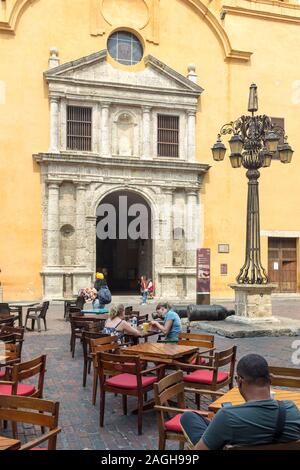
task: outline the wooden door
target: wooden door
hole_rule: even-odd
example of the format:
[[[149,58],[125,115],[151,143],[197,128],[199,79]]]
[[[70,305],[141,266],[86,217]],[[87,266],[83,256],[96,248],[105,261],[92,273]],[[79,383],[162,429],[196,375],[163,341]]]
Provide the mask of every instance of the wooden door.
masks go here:
[[[297,263],[296,238],[269,238],[268,243],[268,272],[270,281],[278,284],[277,292],[297,292]]]

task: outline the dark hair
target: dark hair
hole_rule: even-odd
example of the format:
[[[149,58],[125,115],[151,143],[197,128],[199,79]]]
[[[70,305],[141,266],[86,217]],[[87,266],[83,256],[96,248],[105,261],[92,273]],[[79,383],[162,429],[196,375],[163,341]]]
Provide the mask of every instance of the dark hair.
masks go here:
[[[237,365],[237,374],[248,382],[254,384],[258,386],[265,386],[270,384],[270,376],[268,364],[266,360],[261,356],[257,354],[248,354],[240,359]]]
[[[104,279],[100,280],[99,281],[98,285],[100,290],[101,287],[107,286],[107,281]]]
[[[161,302],[163,303],[159,303],[156,307],[156,311],[157,311],[161,308],[165,308],[165,309],[169,310],[173,307],[167,302]]]

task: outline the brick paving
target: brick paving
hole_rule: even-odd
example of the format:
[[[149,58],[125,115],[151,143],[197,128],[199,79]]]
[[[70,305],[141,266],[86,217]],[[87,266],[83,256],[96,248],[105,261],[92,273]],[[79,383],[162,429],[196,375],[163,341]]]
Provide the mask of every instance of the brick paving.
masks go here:
[[[69,348],[70,328],[69,324],[63,320],[63,310],[62,305],[52,305],[49,310],[48,315],[49,330],[45,333],[38,333],[26,332],[23,359],[27,359],[35,357],[42,353],[47,353],[47,370],[45,381],[44,398],[60,401],[60,425],[62,429],[58,442],[58,449],[95,449],[100,450],[157,449],[158,436],[154,411],[146,411],[143,416],[143,436],[137,436],[137,416],[130,413],[135,406],[136,399],[128,397],[128,416],[122,416],[121,398],[107,393],[105,417],[105,427],[100,430],[99,425],[99,398],[95,408],[91,403],[91,393],[92,379],[89,375],[86,389],[82,387],[82,374],[83,360],[81,344],[77,343],[75,356],[72,360]],[[284,337],[276,337],[244,338],[232,340],[216,336],[216,348],[224,348],[236,343],[238,347],[238,357],[251,352],[262,354],[272,364],[292,367],[291,357],[293,352],[292,343],[298,338]],[[283,300],[279,299],[274,301],[274,310],[291,317],[300,318],[300,299]],[[35,430],[27,426],[23,431],[27,439],[31,437]],[[168,449],[177,448],[177,443],[168,443]],[[146,311],[153,312],[153,306],[142,307]]]

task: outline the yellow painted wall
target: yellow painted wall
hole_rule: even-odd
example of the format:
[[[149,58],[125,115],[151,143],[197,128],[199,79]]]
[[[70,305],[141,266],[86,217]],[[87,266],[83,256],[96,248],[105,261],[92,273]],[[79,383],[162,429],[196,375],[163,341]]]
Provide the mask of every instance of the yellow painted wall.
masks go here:
[[[211,168],[206,178],[201,192],[204,205],[204,246],[212,249],[212,297],[232,297],[228,284],[233,281],[243,263],[246,214],[246,179],[244,170],[231,170],[229,159],[219,164],[213,162],[210,149],[222,124],[235,118],[247,110],[248,88],[253,80],[258,86],[260,111],[275,117],[284,117],[290,141],[295,151],[293,163],[285,166],[274,161],[271,168],[262,170],[261,185],[261,230],[300,230],[299,185],[299,165],[297,158],[299,147],[298,130],[300,97],[297,93],[299,54],[300,24],[227,14],[222,23],[215,10],[216,18],[225,31],[232,49],[253,52],[250,62],[225,59],[224,41],[212,26],[210,19],[203,16],[203,4],[198,0],[160,0],[160,9],[157,17],[160,32],[158,45],[146,41],[146,30],[139,31],[145,42],[145,54],[153,55],[186,76],[188,63],[196,63],[199,84],[204,88],[197,117],[197,155],[200,162],[210,164]],[[0,22],[0,201],[1,207],[0,232],[0,275],[6,299],[31,299],[41,297],[42,240],[41,191],[39,166],[33,163],[32,154],[47,151],[49,144],[49,108],[47,86],[43,79],[43,72],[47,70],[50,46],[57,46],[61,64],[106,48],[106,42],[110,31],[120,26],[127,27],[126,18],[115,18],[115,25],[107,26],[104,36],[92,36],[90,26],[90,8],[92,0],[37,0],[30,2],[9,0],[6,13],[0,9],[0,21],[13,24],[14,17],[10,20],[13,5],[19,4],[23,8],[14,26],[15,34],[4,32]],[[230,243],[230,254],[217,254],[218,243]],[[228,263],[228,276],[219,276],[221,263]],[[263,261],[267,267],[267,242],[263,240]],[[139,9],[138,18],[143,18],[144,10],[144,6]],[[258,9],[274,8],[271,3]],[[138,3],[128,1],[129,7]],[[300,10],[296,5],[297,15]]]

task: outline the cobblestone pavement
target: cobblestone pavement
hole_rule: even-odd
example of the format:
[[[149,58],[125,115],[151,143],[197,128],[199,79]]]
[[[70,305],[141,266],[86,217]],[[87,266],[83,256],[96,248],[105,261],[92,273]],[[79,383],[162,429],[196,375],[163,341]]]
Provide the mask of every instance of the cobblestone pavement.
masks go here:
[[[105,414],[105,427],[100,430],[99,425],[99,398],[95,408],[91,403],[91,389],[92,381],[90,376],[86,388],[82,388],[82,372],[83,360],[81,344],[77,343],[75,358],[72,360],[69,348],[70,328],[69,324],[63,320],[63,310],[62,305],[52,305],[47,314],[49,329],[46,333],[38,333],[26,332],[23,359],[27,359],[35,357],[42,353],[47,354],[47,370],[45,380],[44,398],[60,401],[60,424],[62,431],[58,441],[58,449],[89,449],[108,450],[117,449],[121,450],[130,449],[157,449],[158,436],[154,411],[146,411],[143,416],[143,436],[137,436],[137,416],[130,413],[136,402],[134,398],[128,398],[128,416],[123,416],[120,397],[108,393]],[[253,338],[244,338],[232,340],[216,336],[216,348],[224,348],[236,343],[238,350],[238,357],[251,352],[262,354],[272,365],[292,366],[291,357],[293,352],[292,343],[299,338],[281,337],[271,338],[267,337]],[[275,300],[273,309],[289,317],[300,318],[300,300]],[[23,431],[28,439],[35,430],[27,426]],[[141,308],[148,312],[153,312],[153,305]],[[176,444],[169,443],[168,448],[177,448]]]

